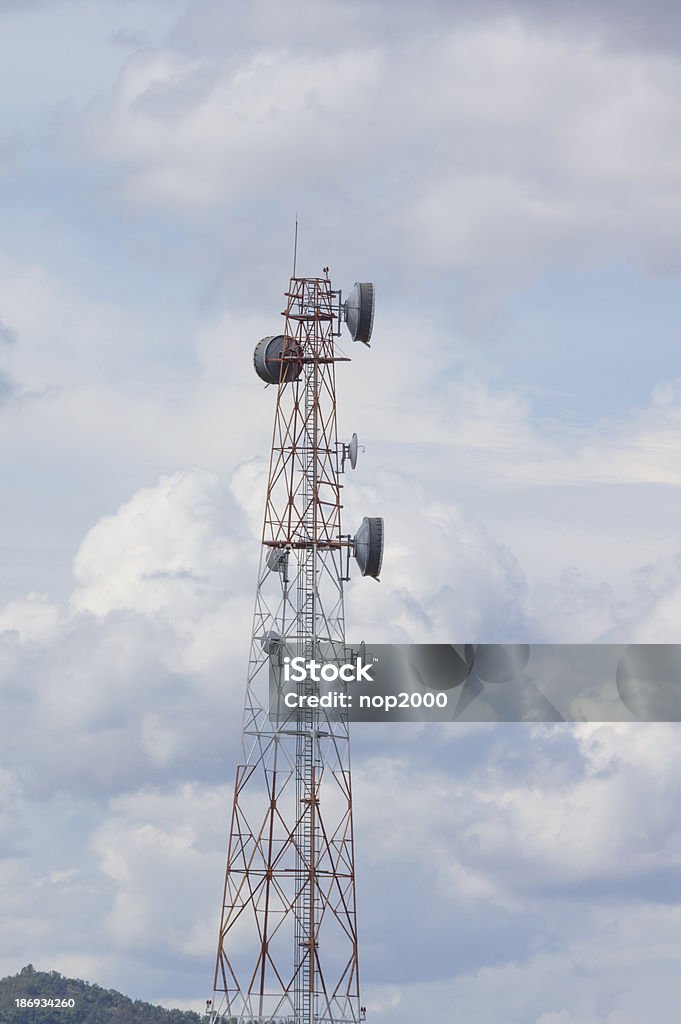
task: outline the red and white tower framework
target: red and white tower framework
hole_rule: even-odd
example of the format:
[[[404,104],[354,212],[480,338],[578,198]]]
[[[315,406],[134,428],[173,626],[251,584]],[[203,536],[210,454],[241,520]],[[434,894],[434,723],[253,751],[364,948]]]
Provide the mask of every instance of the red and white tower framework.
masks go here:
[[[212,1020],[247,1024],[357,1024],[363,1017],[360,1001],[349,731],[346,717],[317,708],[297,709],[279,721],[270,716],[270,673],[285,657],[345,661],[352,655],[345,647],[344,590],[352,553],[363,575],[379,577],[384,526],[380,518],[366,519],[354,538],[342,533],[342,474],[347,463],[355,467],[358,438],[345,445],[337,439],[336,364],[347,360],[336,343],[344,319],[353,339],[369,343],[373,322],[373,285],[357,283],[345,304],[326,275],[319,278],[292,277],[287,291],[284,334],[264,338],[256,348],[254,362],[259,377],[277,388],[276,405],[244,713],[241,763],[237,766],[211,1014]],[[297,689],[309,697],[318,685],[306,679]]]

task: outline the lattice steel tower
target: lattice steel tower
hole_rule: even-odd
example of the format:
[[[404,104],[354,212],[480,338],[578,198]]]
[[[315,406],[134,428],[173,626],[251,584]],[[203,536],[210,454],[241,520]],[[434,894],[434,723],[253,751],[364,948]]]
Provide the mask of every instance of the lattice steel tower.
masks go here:
[[[341,476],[348,462],[354,469],[358,448],[356,434],[347,445],[337,440],[335,364],[346,359],[335,342],[344,320],[353,339],[368,344],[373,326],[374,292],[372,284],[357,282],[345,303],[331,285],[326,268],[322,277],[292,277],[287,290],[284,333],[264,338],[255,348],[254,365],[260,378],[278,387],[243,722],[242,761],[237,767],[214,987],[209,1010],[212,1021],[312,1024],[358,1024],[364,1014],[360,1005],[349,735],[347,718],[316,708],[295,709],[285,720],[270,717],[270,673],[280,671],[284,656],[342,662],[353,658],[345,643],[343,590],[353,553],[363,575],[379,577],[383,546],[383,520],[366,517],[354,538],[341,532]],[[316,694],[319,686],[308,679],[298,685],[299,694]]]

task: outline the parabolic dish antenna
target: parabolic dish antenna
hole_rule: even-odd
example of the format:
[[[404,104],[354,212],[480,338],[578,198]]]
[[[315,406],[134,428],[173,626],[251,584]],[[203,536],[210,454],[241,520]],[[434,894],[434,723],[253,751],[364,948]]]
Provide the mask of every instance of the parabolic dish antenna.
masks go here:
[[[378,579],[382,563],[384,540],[384,525],[382,517],[365,517],[362,522],[354,538],[354,556],[362,575]]]
[[[351,440],[348,445],[347,452],[347,456],[350,462],[351,468],[354,470],[357,464],[358,450],[358,438],[357,433],[353,433]]]
[[[258,376],[268,384],[279,384],[280,380],[286,383],[294,381],[300,376],[303,364],[297,346],[290,339],[283,356],[285,339],[284,335],[264,337],[256,346],[254,353],[254,367]]]
[[[353,340],[362,342],[368,346],[370,341],[373,327],[375,302],[374,297],[374,284],[369,282],[356,282],[349,296],[344,303],[343,309],[345,322]]]
[[[269,655],[275,654],[279,649],[282,642],[282,638],[280,634],[272,630],[268,630],[260,639],[261,646],[264,652]]]
[[[278,548],[271,548],[266,557],[266,566],[272,571],[280,572],[285,576],[288,563],[288,553],[286,549]]]

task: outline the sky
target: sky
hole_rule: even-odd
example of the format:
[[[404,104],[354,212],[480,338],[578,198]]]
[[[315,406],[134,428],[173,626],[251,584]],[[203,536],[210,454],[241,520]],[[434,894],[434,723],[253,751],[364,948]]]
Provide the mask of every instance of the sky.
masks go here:
[[[372,348],[345,345],[353,358],[337,375],[342,436],[357,431],[364,450],[344,492],[347,530],[367,515],[385,516],[386,548],[381,584],[357,578],[347,588],[348,635],[378,642],[677,642],[681,620],[681,359],[678,355],[681,253],[681,8],[670,0],[391,2],[348,0],[0,0],[0,468],[4,479],[0,550],[0,976],[32,963],[168,1005],[200,1008],[210,994],[256,574],[273,398],[252,373],[252,346],[278,328],[299,216],[298,270],[315,276],[328,264],[337,287],[374,280],[378,302]],[[681,936],[681,746],[676,724],[477,725],[356,725],[353,758],[363,994],[371,1021],[536,1024],[639,1024],[676,1017]]]

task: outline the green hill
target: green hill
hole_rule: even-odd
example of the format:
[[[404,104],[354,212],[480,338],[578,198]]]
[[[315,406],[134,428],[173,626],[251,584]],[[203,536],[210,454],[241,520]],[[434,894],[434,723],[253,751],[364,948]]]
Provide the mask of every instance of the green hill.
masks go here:
[[[198,1013],[167,1009],[138,1000],[132,1000],[118,992],[79,980],[67,978],[55,971],[41,972],[28,965],[18,974],[0,980],[0,1024],[203,1024],[204,1018]],[[21,1005],[22,1001],[40,1001],[39,1005]]]

